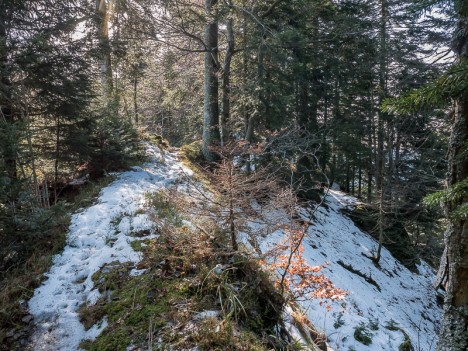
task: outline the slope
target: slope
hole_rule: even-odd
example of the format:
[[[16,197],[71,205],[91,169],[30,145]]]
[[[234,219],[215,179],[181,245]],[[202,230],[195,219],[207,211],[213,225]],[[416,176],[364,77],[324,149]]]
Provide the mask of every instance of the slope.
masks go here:
[[[442,308],[437,303],[437,294],[431,286],[435,276],[431,268],[424,262],[417,266],[419,273],[413,273],[396,260],[387,249],[383,248],[381,261],[376,266],[369,258],[377,246],[377,242],[368,234],[360,230],[341,210],[347,208],[351,211],[357,200],[338,191],[330,190],[325,199],[326,205],[319,208],[314,215],[315,219],[309,229],[304,245],[304,255],[311,265],[328,264],[322,272],[334,282],[336,287],[347,290],[349,294],[344,302],[333,303],[331,311],[317,300],[300,301],[300,304],[316,327],[327,335],[330,347],[336,350],[345,351],[417,350],[430,351],[435,349]],[[284,235],[283,231],[277,231],[263,241],[262,246],[265,250],[281,241]],[[303,210],[302,215],[307,218],[307,211]]]
[[[192,173],[178,161],[176,154],[168,153],[162,154],[158,148],[147,144],[146,150],[151,160],[142,167],[135,167],[130,171],[120,174],[114,182],[102,190],[97,203],[83,211],[73,215],[68,235],[68,243],[62,254],[56,256],[52,268],[46,275],[48,279],[36,290],[33,297],[29,302],[29,309],[36,327],[29,348],[36,351],[55,350],[77,350],[82,339],[94,339],[106,326],[106,321],[86,331],[79,319],[78,309],[85,302],[92,304],[99,298],[100,294],[94,286],[92,275],[104,265],[117,261],[138,263],[142,257],[132,249],[131,243],[139,238],[134,233],[151,230],[152,224],[145,213],[140,211],[145,201],[145,193],[168,187],[179,179],[181,172]],[[150,234],[146,239],[155,234]]]

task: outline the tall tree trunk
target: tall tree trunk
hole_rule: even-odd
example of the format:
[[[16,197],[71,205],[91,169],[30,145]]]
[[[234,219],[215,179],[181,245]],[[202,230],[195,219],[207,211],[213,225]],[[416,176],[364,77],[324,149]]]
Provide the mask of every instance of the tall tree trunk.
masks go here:
[[[113,6],[113,0],[110,0],[108,4],[107,4],[106,0],[96,0],[96,12],[98,35],[100,50],[100,77],[102,93],[103,98],[106,105],[109,104],[112,99],[113,87],[112,71],[111,52],[109,37],[109,22],[110,16]]]
[[[376,182],[376,188],[377,192],[382,191],[384,173],[383,173],[385,164],[384,159],[384,122],[385,114],[380,107],[386,96],[386,85],[387,63],[387,47],[386,49],[387,33],[388,5],[387,0],[381,0],[380,5],[381,5],[380,24],[380,37],[379,60],[379,78],[378,107],[377,143]]]
[[[374,136],[374,110],[373,95],[372,91],[369,95],[368,128],[367,132],[368,134],[368,143],[370,149],[368,153],[368,158],[367,163],[368,161],[367,174],[367,201],[370,202],[372,201],[372,186],[375,173],[374,160],[375,141]]]
[[[254,112],[250,114],[246,130],[245,140],[250,143],[253,142],[254,135],[256,122],[263,110],[264,104],[264,98],[262,90],[264,86],[264,58],[265,56],[263,47],[261,43],[258,48],[257,61],[257,85],[259,88],[257,99],[257,105]]]
[[[388,4],[387,0],[381,0],[380,35],[379,75],[378,114],[377,137],[376,190],[380,197],[379,204],[379,241],[376,255],[373,260],[378,263],[380,259],[383,242],[384,229],[384,220],[385,222],[383,206],[386,199],[385,188],[385,164],[384,141],[384,124],[385,114],[380,107],[386,97],[387,57],[387,31],[388,9]]]
[[[54,168],[54,202],[56,205],[58,198],[57,200],[58,195],[57,191],[59,172],[59,167],[60,149],[61,145],[60,143],[61,123],[60,118],[58,115],[56,118],[56,144]]]
[[[211,148],[220,140],[219,119],[218,93],[219,87],[218,75],[219,71],[218,52],[218,23],[217,16],[215,12],[215,7],[217,4],[217,0],[205,0],[205,9],[207,17],[207,22],[205,26],[205,41],[206,49],[205,56],[204,79],[204,113],[203,136],[203,154],[206,160],[213,162],[218,158]]]
[[[438,351],[463,351],[468,349],[468,224],[467,215],[459,217],[449,216],[450,220],[449,225],[445,233],[445,257],[440,260],[447,265],[441,265],[440,269],[446,276],[446,291],[443,326],[438,346]],[[468,139],[468,92],[466,91],[456,100],[449,147],[449,171],[448,185],[452,187],[468,179],[468,158],[466,154]],[[453,42],[453,48],[462,64],[468,64],[468,5],[467,1],[457,0],[455,4],[458,16],[458,23]],[[448,203],[446,209],[448,215],[453,215],[453,211],[461,206],[467,206],[468,200],[466,189],[460,199]]]
[[[9,68],[8,57],[7,26],[7,20],[0,15],[0,80],[1,84],[0,97],[0,126],[4,124],[4,129],[6,133],[7,140],[3,141],[4,146],[3,154],[5,166],[7,174],[10,179],[18,179],[17,168],[17,134],[13,124],[15,123],[12,104],[11,89],[11,82],[8,74]]]
[[[220,130],[221,134],[221,142],[222,144],[226,142],[229,136],[229,132],[228,125],[230,117],[230,96],[231,90],[230,83],[231,67],[231,63],[235,48],[234,45],[233,18],[228,18],[226,25],[227,41],[227,47],[224,60],[222,73],[222,93],[221,120],[221,126]]]
[[[134,117],[135,123],[138,127],[139,122],[138,113],[137,94],[138,80],[137,74],[137,71],[135,68],[135,73],[133,83],[133,97]]]

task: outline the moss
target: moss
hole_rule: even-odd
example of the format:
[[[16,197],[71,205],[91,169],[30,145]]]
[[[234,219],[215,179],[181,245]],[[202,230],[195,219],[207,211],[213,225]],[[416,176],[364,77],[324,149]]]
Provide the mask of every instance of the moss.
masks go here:
[[[182,155],[188,160],[191,162],[196,164],[204,161],[204,159],[202,151],[202,145],[201,141],[195,141],[190,144],[183,145],[181,148]]]
[[[144,344],[146,339],[150,322],[154,328],[160,328],[168,323],[168,314],[174,301],[186,299],[187,283],[159,278],[154,275],[145,275],[134,277],[128,275],[130,265],[116,266],[103,274],[102,270],[93,276],[93,280],[97,280],[100,290],[112,288],[110,302],[82,310],[86,314],[80,313],[82,320],[93,312],[93,316],[108,316],[109,327],[93,342],[89,341],[82,344],[82,349],[95,351],[116,350],[125,350],[130,343],[139,344]],[[88,326],[96,323],[96,318],[92,318]]]
[[[147,346],[149,330],[168,347],[176,348],[188,348],[196,346],[201,350],[256,350],[261,351],[273,348],[294,349],[265,339],[261,335],[271,335],[278,322],[281,298],[257,263],[238,253],[218,256],[207,243],[211,242],[203,233],[171,232],[170,239],[163,233],[159,238],[150,240],[141,264],[149,269],[144,275],[133,277],[128,274],[132,266],[128,264],[118,265],[114,263],[103,267],[100,271],[93,275],[93,279],[99,290],[108,294],[109,298],[103,303],[91,308],[82,309],[82,318],[88,327],[94,324],[105,314],[108,319],[108,328],[94,341],[83,342],[82,349],[95,351],[111,350],[123,350],[130,344],[140,347]],[[193,315],[197,311],[219,309],[223,311],[221,318],[208,318],[195,323]],[[212,268],[219,263],[232,267],[220,275],[214,274]],[[168,325],[190,326],[192,322],[196,324],[185,331],[183,326],[176,330]]]
[[[414,349],[411,343],[411,341],[407,333],[400,329],[403,333],[405,338],[403,343],[400,345],[398,350],[401,351],[414,351]]]
[[[80,318],[81,323],[82,323],[86,330],[90,329],[94,325],[100,321],[101,321],[105,314],[103,307],[105,303],[101,298],[95,305],[82,305],[78,311]]]
[[[135,240],[130,243],[130,244],[133,250],[137,252],[140,252],[144,250],[146,244],[147,246],[148,242],[148,241]]]
[[[80,348],[85,350],[102,351],[126,351],[132,340],[131,336],[124,330],[122,329],[113,330],[107,329],[94,341],[86,340],[80,344]]]
[[[170,144],[169,144],[168,140],[164,139],[161,135],[152,133],[145,131],[139,130],[139,138],[150,143],[157,146],[163,150],[168,148]]]
[[[171,200],[171,198],[168,192],[164,190],[159,190],[161,191],[145,194],[150,207],[153,212],[159,219],[163,219],[169,223],[177,227],[181,227],[183,223],[181,218]]]
[[[365,345],[369,345],[373,342],[372,341],[373,334],[369,331],[367,329],[363,323],[361,323],[355,330],[353,335],[356,340]]]

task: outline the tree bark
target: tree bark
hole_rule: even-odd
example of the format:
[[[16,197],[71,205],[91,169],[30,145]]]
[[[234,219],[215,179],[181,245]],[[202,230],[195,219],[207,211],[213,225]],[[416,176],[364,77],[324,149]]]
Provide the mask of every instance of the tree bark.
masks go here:
[[[445,261],[447,265],[441,265],[440,270],[447,280],[443,325],[438,346],[438,351],[463,351],[468,349],[468,222],[466,217],[453,217],[454,210],[468,203],[468,195],[465,191],[459,200],[447,203],[446,211],[449,216],[450,222],[445,234],[445,256],[441,261]],[[455,106],[449,147],[448,162],[449,160],[448,186],[452,188],[459,183],[468,179],[468,158],[466,154],[468,139],[468,92],[465,91],[456,101]],[[457,29],[454,34],[453,48],[460,62],[466,65],[468,60],[468,5],[466,1],[459,0],[454,2],[458,17]]]
[[[228,125],[230,117],[230,99],[231,89],[230,84],[231,68],[231,64],[232,58],[234,54],[235,47],[233,27],[233,18],[228,18],[226,25],[227,43],[227,47],[224,61],[223,65],[222,84],[222,92],[221,123],[220,134],[221,132],[221,144],[225,143],[229,137],[229,130]]]
[[[113,87],[112,70],[111,51],[109,39],[109,24],[110,12],[113,6],[113,0],[109,1],[108,5],[105,0],[96,0],[96,13],[99,44],[101,52],[100,55],[100,76],[102,95],[106,105],[109,104],[112,99]]]
[[[262,92],[264,85],[264,72],[265,70],[264,65],[264,61],[265,57],[263,45],[261,43],[258,48],[257,69],[257,85],[259,88],[257,99],[257,105],[254,112],[250,114],[246,130],[245,140],[250,143],[253,142],[256,124],[257,120],[263,111],[264,107],[264,97]]]
[[[384,124],[385,114],[380,107],[387,95],[386,87],[387,65],[387,52],[386,48],[387,34],[388,6],[387,0],[381,0],[380,34],[379,81],[379,87],[378,102],[379,106],[378,113],[377,138],[376,189],[380,197],[379,202],[379,239],[377,251],[374,261],[378,263],[381,257],[381,251],[383,243],[384,229],[384,220],[385,222],[383,207],[386,199],[385,188],[385,164],[384,141]]]
[[[139,122],[138,109],[137,99],[137,95],[138,89],[137,91],[138,84],[137,69],[135,69],[133,80],[133,96],[134,118],[136,126],[138,126]]]
[[[205,28],[205,41],[206,49],[205,56],[204,79],[204,113],[203,136],[203,154],[206,160],[212,162],[216,161],[217,157],[211,148],[220,141],[219,118],[219,110],[218,99],[219,83],[218,76],[219,72],[218,51],[218,22],[214,9],[217,4],[218,0],[205,0],[205,11],[208,19]]]
[[[383,191],[382,190],[384,179],[384,165],[385,167],[384,158],[384,120],[385,114],[380,107],[386,96],[386,90],[387,52],[386,48],[387,32],[388,6],[387,0],[381,0],[380,35],[379,62],[379,85],[378,102],[379,106],[378,113],[377,138],[377,159],[375,176],[376,174],[376,188],[377,192]]]

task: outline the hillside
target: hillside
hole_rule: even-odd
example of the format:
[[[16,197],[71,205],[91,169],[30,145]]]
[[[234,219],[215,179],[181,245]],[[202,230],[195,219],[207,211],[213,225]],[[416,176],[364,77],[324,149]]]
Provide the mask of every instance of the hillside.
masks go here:
[[[304,244],[304,254],[309,262],[314,265],[327,263],[323,273],[332,280],[336,286],[350,292],[343,303],[335,303],[329,311],[317,300],[302,301],[301,305],[316,328],[327,335],[330,347],[335,350],[435,350],[442,312],[442,308],[437,302],[437,294],[432,286],[435,276],[433,271],[423,260],[417,267],[417,272],[411,272],[393,257],[388,250],[384,249],[381,260],[377,266],[370,259],[377,246],[377,242],[368,234],[362,231],[344,214],[343,209],[352,210],[353,206],[358,204],[357,200],[341,192],[330,189],[325,199],[325,206],[321,206],[315,213],[315,220],[309,228],[307,237]],[[263,241],[263,248],[266,249],[283,239],[284,232],[278,231]],[[412,349],[407,341],[411,341]]]
[[[118,327],[121,323],[135,327],[141,325],[128,314],[106,316],[113,311],[111,303],[125,301],[125,288],[128,284],[142,287],[144,299],[150,292],[145,290],[146,279],[155,275],[146,253],[159,249],[141,250],[148,245],[154,245],[162,235],[147,208],[147,194],[166,189],[175,184],[182,190],[189,185],[184,183],[182,176],[193,174],[179,160],[177,154],[168,152],[161,153],[158,148],[147,145],[147,153],[152,157],[149,163],[118,175],[115,181],[103,189],[96,204],[75,214],[68,233],[68,244],[61,255],[57,255],[45,282],[35,292],[28,309],[33,317],[34,332],[29,345],[29,350],[77,350],[84,340],[91,340],[105,334],[108,346],[89,346],[90,350],[113,350],[108,341],[132,340],[128,345],[122,341],[117,349],[136,350],[137,335],[121,338]],[[317,300],[300,301],[300,305],[319,332],[327,334],[329,350],[410,350],[409,339],[414,350],[434,350],[441,311],[436,302],[436,294],[431,285],[434,276],[430,268],[423,262],[418,267],[419,274],[411,272],[399,263],[385,249],[379,267],[362,254],[369,254],[376,245],[374,239],[361,231],[340,211],[346,207],[352,207],[356,200],[340,192],[330,190],[325,203],[315,214],[315,220],[308,233],[304,254],[311,264],[326,264],[325,274],[339,287],[350,292],[345,300],[333,305],[330,311]],[[98,313],[99,319],[83,320],[83,305],[89,307],[105,305],[110,307]],[[222,311],[214,304],[215,310],[199,311],[200,317],[190,317],[186,323],[218,316]],[[277,231],[262,241],[263,248],[279,243],[284,233]],[[146,302],[138,302],[136,286],[130,293],[131,305],[146,311]],[[139,334],[147,335],[148,331],[145,323]],[[178,285],[164,285],[166,289],[176,289]],[[213,266],[221,259],[212,253],[211,258],[216,257]],[[182,273],[176,274],[175,283],[184,271],[180,268]],[[154,334],[158,335],[158,327],[154,326]],[[209,273],[199,285],[204,285]],[[103,273],[112,277],[109,282]],[[203,261],[211,262],[207,255]],[[188,274],[182,281],[190,279]],[[111,287],[103,289],[103,284]],[[202,349],[212,349],[207,345]],[[153,308],[148,313],[155,313]]]

